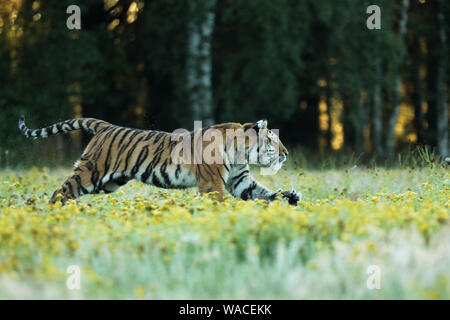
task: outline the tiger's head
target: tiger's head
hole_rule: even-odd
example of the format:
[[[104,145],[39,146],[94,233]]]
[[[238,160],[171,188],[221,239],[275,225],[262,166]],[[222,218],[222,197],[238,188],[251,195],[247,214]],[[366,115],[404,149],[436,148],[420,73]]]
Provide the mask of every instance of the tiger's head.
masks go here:
[[[252,144],[251,139],[248,146],[248,156],[250,164],[255,164],[269,168],[274,172],[280,170],[288,155],[288,151],[279,138],[278,135],[268,128],[266,120],[260,120],[254,123],[245,123],[243,126],[246,133],[249,129],[253,129],[256,133],[258,138],[256,144],[254,140]]]

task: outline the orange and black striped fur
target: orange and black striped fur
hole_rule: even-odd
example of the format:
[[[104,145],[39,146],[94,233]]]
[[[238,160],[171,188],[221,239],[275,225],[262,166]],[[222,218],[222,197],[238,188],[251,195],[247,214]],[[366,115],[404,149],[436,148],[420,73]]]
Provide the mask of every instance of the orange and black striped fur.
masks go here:
[[[273,201],[278,193],[287,198],[291,204],[296,204],[300,199],[300,194],[293,191],[271,191],[254,180],[250,174],[248,163],[235,163],[228,160],[226,149],[220,156],[225,160],[221,163],[206,164],[174,163],[171,156],[173,148],[179,143],[172,138],[174,134],[155,130],[142,130],[116,126],[104,121],[91,118],[83,118],[64,121],[44,128],[33,130],[26,128],[23,115],[19,121],[19,128],[26,137],[43,138],[56,134],[81,129],[94,135],[88,145],[75,165],[72,175],[65,181],[60,189],[56,190],[51,198],[49,203],[55,203],[59,197],[64,204],[69,199],[74,199],[84,194],[97,193],[102,190],[108,193],[113,192],[133,178],[163,188],[184,188],[198,186],[200,193],[217,191],[222,201],[226,190],[234,196],[245,200],[258,198]],[[208,128],[217,129],[225,136],[226,129],[256,129],[259,135],[264,137],[264,145],[249,145],[246,141],[245,150],[246,156],[255,152],[266,157],[265,163],[259,163],[264,166],[269,166],[275,159],[281,163],[285,160],[288,152],[281,142],[267,127],[267,121],[261,120],[255,123],[249,123],[242,125],[238,123],[227,123],[214,125]],[[196,132],[189,132],[190,137],[196,137]],[[209,142],[202,141],[203,147],[207,146]],[[206,128],[202,128],[200,138]],[[275,149],[280,150],[275,155]]]

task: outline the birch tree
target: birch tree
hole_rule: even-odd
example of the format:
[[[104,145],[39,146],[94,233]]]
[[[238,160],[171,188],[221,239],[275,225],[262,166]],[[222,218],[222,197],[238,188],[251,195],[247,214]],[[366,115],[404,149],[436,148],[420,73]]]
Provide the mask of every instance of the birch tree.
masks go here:
[[[214,27],[216,0],[193,0],[189,2],[192,19],[189,25],[188,58],[187,67],[187,82],[193,119],[203,121],[203,125],[210,125],[214,123],[213,114],[212,74],[211,48],[212,36]]]

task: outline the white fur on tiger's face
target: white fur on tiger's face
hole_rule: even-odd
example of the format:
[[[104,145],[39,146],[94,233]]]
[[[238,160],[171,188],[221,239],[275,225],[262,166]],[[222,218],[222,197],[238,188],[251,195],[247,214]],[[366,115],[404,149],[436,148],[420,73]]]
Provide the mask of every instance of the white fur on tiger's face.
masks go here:
[[[249,159],[253,160],[257,159],[256,164],[268,168],[275,173],[280,170],[283,164],[287,160],[288,151],[280,140],[277,134],[271,130],[267,128],[267,121],[261,120],[256,123],[259,130],[258,133],[258,138],[259,143],[251,147],[249,151],[250,154]],[[250,163],[254,163],[251,160]]]

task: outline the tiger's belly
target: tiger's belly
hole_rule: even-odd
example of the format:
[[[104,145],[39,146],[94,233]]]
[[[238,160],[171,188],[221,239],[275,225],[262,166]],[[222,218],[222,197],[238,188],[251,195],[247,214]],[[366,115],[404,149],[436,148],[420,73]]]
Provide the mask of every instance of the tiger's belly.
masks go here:
[[[190,172],[187,168],[180,165],[170,164],[172,165],[168,165],[164,164],[156,166],[150,173],[138,173],[135,178],[138,179],[147,184],[151,184],[160,188],[175,189],[195,187],[197,183],[195,175]]]

